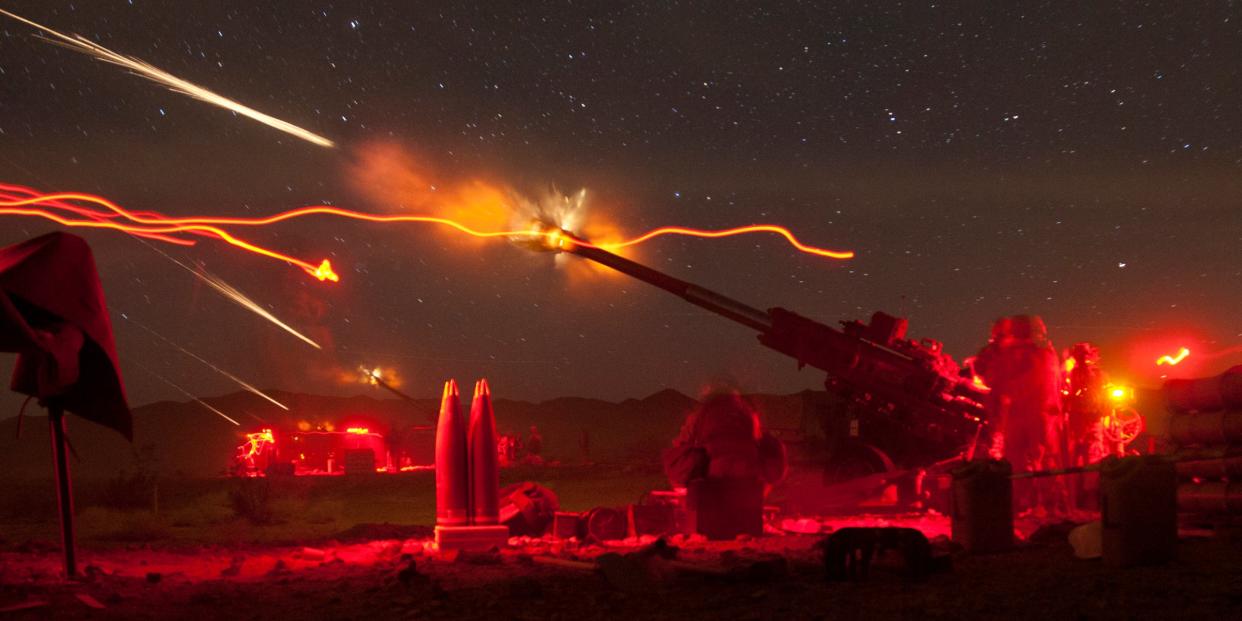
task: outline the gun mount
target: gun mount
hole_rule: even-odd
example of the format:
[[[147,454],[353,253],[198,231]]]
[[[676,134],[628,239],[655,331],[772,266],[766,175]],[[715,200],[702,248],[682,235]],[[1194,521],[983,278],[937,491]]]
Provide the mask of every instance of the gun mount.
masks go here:
[[[869,452],[878,456],[871,471],[845,465],[846,471],[825,470],[825,479],[836,482],[886,469],[922,467],[963,456],[970,458],[984,421],[983,406],[985,391],[962,373],[959,365],[943,351],[940,343],[926,338],[918,341],[906,339],[907,320],[878,311],[868,322],[842,321],[840,330],[782,308],[758,309],[715,292],[671,276],[618,255],[562,231],[541,241],[546,250],[569,252],[670,292],[690,303],[757,331],[759,343],[795,359],[800,367],[809,365],[825,372],[830,403],[817,404],[830,458],[832,453]]]

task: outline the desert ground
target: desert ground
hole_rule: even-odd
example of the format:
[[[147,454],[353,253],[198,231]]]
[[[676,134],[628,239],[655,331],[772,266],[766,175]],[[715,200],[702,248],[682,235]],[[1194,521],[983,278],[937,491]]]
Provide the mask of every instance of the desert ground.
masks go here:
[[[1112,569],[1095,560],[1076,559],[1065,535],[1071,524],[1018,521],[1019,547],[1007,553],[970,556],[948,542],[949,519],[936,513],[817,516],[774,522],[767,536],[715,543],[676,535],[660,543],[649,537],[603,542],[514,538],[509,547],[489,553],[439,554],[429,542],[434,516],[434,475],[426,472],[408,476],[269,480],[207,479],[161,481],[158,506],[136,506],[110,483],[79,485],[79,580],[62,580],[54,500],[46,481],[9,485],[0,538],[0,616],[15,619],[169,618],[304,619],[439,618],[566,619],[649,618],[790,619],[889,618],[1231,618],[1242,609],[1242,538],[1229,526],[1184,528],[1177,561],[1167,566]],[[908,526],[924,531],[939,553],[951,556],[951,568],[918,581],[906,578],[897,555],[878,555],[865,581],[829,582],[814,544],[836,528],[856,524]],[[505,482],[535,480],[556,492],[564,510],[624,505],[665,483],[658,470],[628,466],[517,467],[504,471]]]

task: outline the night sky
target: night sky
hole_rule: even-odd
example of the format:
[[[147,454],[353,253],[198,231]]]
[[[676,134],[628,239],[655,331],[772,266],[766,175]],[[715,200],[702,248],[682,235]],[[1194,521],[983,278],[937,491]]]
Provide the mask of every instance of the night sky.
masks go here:
[[[62,31],[79,34],[339,142],[326,150],[37,39],[28,26],[0,17],[0,182],[101,194],[127,207],[176,214],[263,215],[316,203],[391,214],[350,172],[369,144],[399,145],[446,185],[477,179],[527,195],[587,188],[593,212],[630,234],[670,224],[714,228],[770,221],[790,227],[807,243],[859,253],[846,263],[806,256],[768,235],[709,241],[663,237],[638,249],[633,258],[761,308],[780,305],[832,324],[880,309],[910,317],[912,336],[939,338],[958,359],[980,349],[996,316],[1042,314],[1058,347],[1089,339],[1102,345],[1106,370],[1138,384],[1157,384],[1156,355],[1186,344],[1195,352],[1181,373],[1212,374],[1242,360],[1227,349],[1242,343],[1242,180],[1242,13],[1232,2],[1022,3],[777,2],[489,3],[184,2],[19,0],[4,8]],[[151,335],[143,326],[256,385],[303,392],[387,395],[341,378],[360,363],[394,367],[406,391],[431,397],[448,376],[466,383],[485,375],[500,398],[641,397],[669,386],[689,393],[726,377],[748,391],[783,392],[822,387],[822,376],[760,346],[749,331],[638,282],[584,271],[500,241],[482,242],[419,225],[385,226],[321,219],[247,232],[249,239],[310,259],[331,258],[343,280],[319,284],[297,269],[204,239],[194,249],[152,244],[186,263],[199,263],[327,347],[320,353],[220,296],[145,244],[117,232],[89,232],[111,308],[132,405],[185,397],[163,379],[201,397],[233,392],[237,386]],[[0,245],[57,228],[33,219],[0,219]],[[15,412],[20,399],[5,393],[0,416]]]

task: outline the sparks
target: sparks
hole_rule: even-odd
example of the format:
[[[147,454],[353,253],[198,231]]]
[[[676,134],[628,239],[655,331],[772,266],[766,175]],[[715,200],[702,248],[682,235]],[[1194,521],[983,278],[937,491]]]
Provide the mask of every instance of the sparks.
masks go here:
[[[264,428],[259,432],[245,434],[246,439],[246,443],[238,447],[239,455],[240,460],[248,461],[253,465],[253,459],[262,453],[265,448],[269,445],[273,445],[275,441],[272,430]]]
[[[239,422],[178,385],[141,364],[133,360],[126,360],[126,362],[134,364],[146,372],[194,401],[206,409],[210,411],[236,426],[240,426]]]
[[[333,270],[328,259],[324,259],[320,265],[310,274],[320,281],[324,281],[339,282],[340,278]]]
[[[120,54],[78,35],[67,35],[7,11],[0,9],[0,13],[51,35],[60,41],[46,40],[101,61],[121,67],[134,74],[159,84],[170,90],[247,117],[273,128],[322,147],[331,148],[335,146],[333,141],[287,122],[258,111],[213,92],[206,88],[175,76],[142,60]]]
[[[1157,359],[1156,364],[1174,366],[1181,362],[1191,354],[1190,350],[1185,347],[1181,347],[1177,354],[1172,356],[1168,355],[1164,355]]]
[[[128,322],[142,329],[171,347],[194,359],[239,385],[244,389],[272,403],[284,410],[290,410],[287,406],[247,382],[215,365],[172,341],[150,328],[134,320],[122,312],[120,316]]]
[[[753,233],[776,233],[801,252],[826,258],[847,259],[854,257],[853,251],[837,251],[805,245],[786,228],[774,225],[760,224],[721,230],[707,230],[682,227],[662,227],[623,241],[596,244],[582,239],[559,227],[536,222],[529,228],[518,230],[481,231],[449,218],[425,215],[377,215],[321,205],[299,208],[264,217],[168,217],[157,213],[130,211],[105,198],[89,194],[68,192],[45,194],[23,189],[17,194],[0,194],[0,214],[45,218],[65,226],[107,229],[158,239],[177,234],[211,237],[257,254],[291,263],[318,280],[338,282],[340,278],[326,258],[317,265],[240,239],[224,230],[221,226],[248,227],[267,226],[309,216],[331,216],[375,223],[419,223],[441,225],[476,238],[501,238],[548,250],[560,251],[579,246],[612,251],[637,245],[661,236],[676,235],[704,238],[720,238]],[[89,209],[74,203],[87,203],[103,209]],[[195,241],[175,238],[175,242],[192,245]],[[62,213],[67,211],[77,217],[68,217]]]
[[[304,335],[276,317],[264,308],[231,285],[201,267],[197,269],[193,268],[152,246],[142,242],[153,250],[189,272],[226,298],[244,308],[267,320],[288,333],[317,349],[323,349],[318,343]]]
[[[297,338],[317,349],[323,349],[320,344],[299,332],[273,315],[257,303],[246,296],[231,285],[204,271],[194,272],[202,280],[221,294],[272,323]]]
[[[364,366],[360,366],[358,370],[362,375],[362,381],[371,385],[378,385],[379,383],[384,381],[383,376],[385,375],[380,367],[368,368]]]

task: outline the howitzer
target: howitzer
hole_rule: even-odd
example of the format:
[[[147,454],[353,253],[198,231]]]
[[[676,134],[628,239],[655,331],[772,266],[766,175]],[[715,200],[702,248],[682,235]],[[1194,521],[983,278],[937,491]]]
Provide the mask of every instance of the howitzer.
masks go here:
[[[779,307],[764,311],[624,258],[561,230],[537,239],[545,250],[567,252],[608,267],[665,290],[693,304],[757,331],[760,343],[795,359],[800,367],[808,365],[827,373],[827,391],[839,400],[838,417],[822,423],[830,444],[843,446],[841,435],[863,442],[885,462],[886,469],[919,467],[973,452],[982,425],[985,390],[963,375],[958,364],[942,350],[940,343],[927,339],[919,341],[905,339],[907,320],[876,311],[868,324],[844,320],[840,330]],[[857,470],[849,475],[871,474]]]

